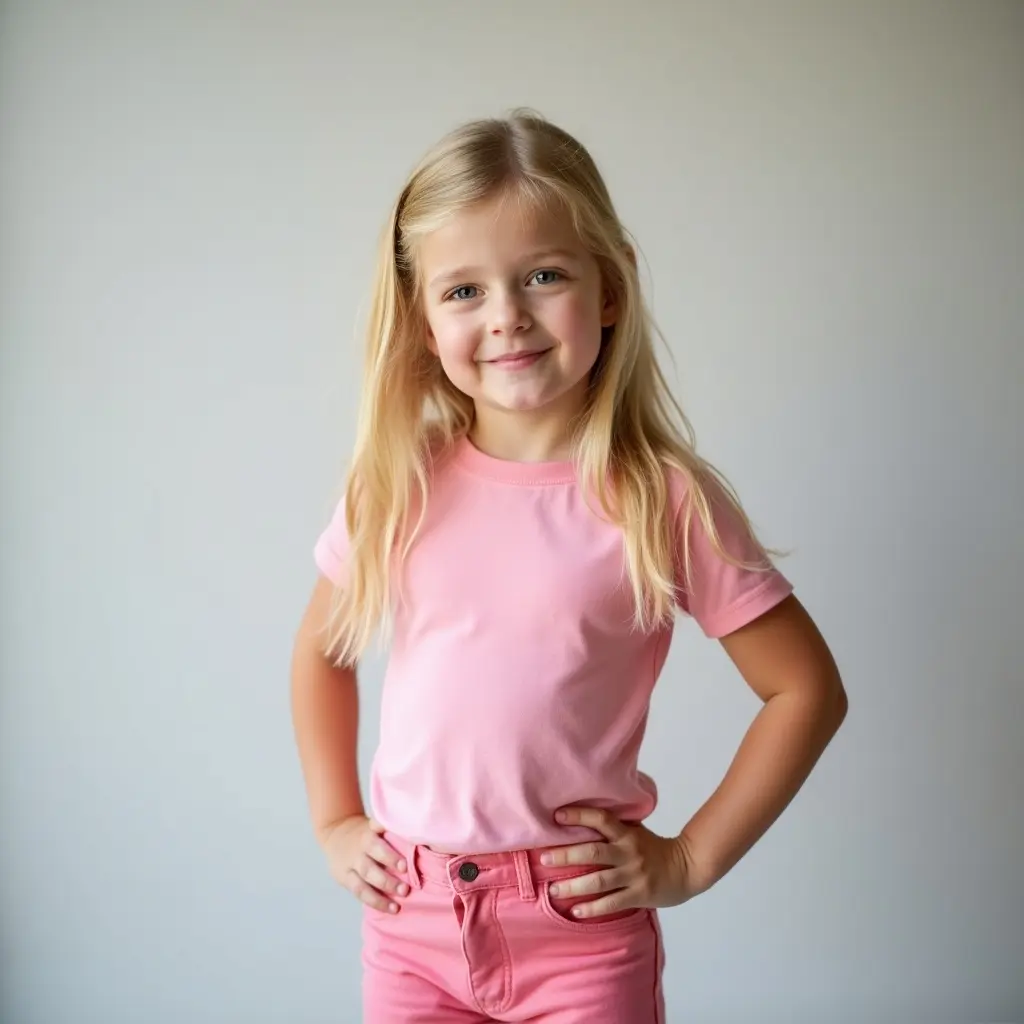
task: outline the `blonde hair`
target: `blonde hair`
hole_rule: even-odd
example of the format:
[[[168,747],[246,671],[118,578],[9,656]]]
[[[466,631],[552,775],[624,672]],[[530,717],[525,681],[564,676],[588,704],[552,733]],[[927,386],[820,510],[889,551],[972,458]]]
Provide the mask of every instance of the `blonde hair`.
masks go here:
[[[642,297],[635,254],[594,161],[578,140],[531,111],[516,111],[507,118],[471,121],[443,138],[416,166],[395,203],[381,240],[367,335],[362,395],[354,453],[345,491],[345,519],[351,547],[343,586],[337,588],[328,631],[328,647],[340,663],[354,664],[379,628],[390,626],[397,572],[419,529],[429,496],[431,464],[471,429],[474,403],[451,384],[425,343],[427,335],[415,262],[415,242],[459,211],[495,196],[514,195],[527,202],[568,212],[580,238],[599,263],[605,284],[617,294],[618,321],[606,333],[592,376],[586,406],[573,431],[573,454],[581,487],[598,498],[603,514],[623,531],[628,576],[635,600],[635,626],[645,631],[672,620],[679,564],[666,471],[675,468],[688,483],[682,527],[682,570],[690,578],[689,522],[697,515],[718,554],[739,565],[721,546],[711,505],[724,500],[754,537],[749,521],[727,480],[696,453],[692,427],[668,388],[653,348],[654,327]]]

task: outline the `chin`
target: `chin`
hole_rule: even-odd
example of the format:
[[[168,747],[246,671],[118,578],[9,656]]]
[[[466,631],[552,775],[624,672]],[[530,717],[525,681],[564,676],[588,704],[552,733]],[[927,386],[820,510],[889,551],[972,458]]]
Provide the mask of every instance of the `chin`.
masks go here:
[[[514,397],[503,401],[488,403],[509,412],[531,413],[543,410],[557,400],[556,398]]]

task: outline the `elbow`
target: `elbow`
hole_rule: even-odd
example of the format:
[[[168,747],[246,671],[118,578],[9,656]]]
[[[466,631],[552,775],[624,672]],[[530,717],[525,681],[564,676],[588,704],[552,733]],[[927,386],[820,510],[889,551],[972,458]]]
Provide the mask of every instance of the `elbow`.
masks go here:
[[[849,709],[849,702],[846,690],[841,679],[837,674],[833,692],[832,711],[833,731],[837,731],[846,719]]]

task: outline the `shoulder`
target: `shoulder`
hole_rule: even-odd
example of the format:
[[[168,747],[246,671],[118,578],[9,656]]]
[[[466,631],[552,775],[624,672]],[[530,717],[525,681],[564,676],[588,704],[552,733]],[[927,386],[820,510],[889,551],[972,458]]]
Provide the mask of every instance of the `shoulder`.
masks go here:
[[[713,467],[706,463],[699,463],[692,467],[685,467],[673,462],[664,464],[669,508],[674,518],[680,522],[695,517],[705,521],[730,519],[741,506],[738,498],[731,486]]]
[[[668,495],[669,508],[675,513],[681,508],[686,500],[687,495],[691,493],[693,481],[693,473],[673,463],[665,462],[664,467],[664,473]]]
[[[712,467],[705,464],[693,472],[670,471],[670,490],[676,502],[674,524],[678,541],[678,602],[682,610],[694,617],[708,636],[722,637],[762,614],[790,594],[793,585],[778,571],[771,558],[771,554],[758,537],[737,494],[727,480]]]

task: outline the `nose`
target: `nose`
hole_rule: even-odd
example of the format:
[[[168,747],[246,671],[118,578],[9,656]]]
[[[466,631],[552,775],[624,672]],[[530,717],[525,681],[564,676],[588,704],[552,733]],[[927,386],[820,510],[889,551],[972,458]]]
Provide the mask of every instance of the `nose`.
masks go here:
[[[497,336],[510,335],[527,329],[533,324],[526,306],[519,295],[514,290],[502,290],[492,295],[492,303],[489,313],[489,329],[491,334]]]

